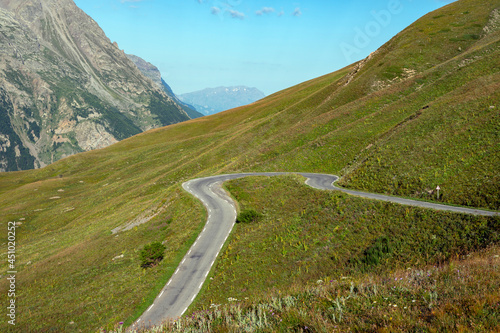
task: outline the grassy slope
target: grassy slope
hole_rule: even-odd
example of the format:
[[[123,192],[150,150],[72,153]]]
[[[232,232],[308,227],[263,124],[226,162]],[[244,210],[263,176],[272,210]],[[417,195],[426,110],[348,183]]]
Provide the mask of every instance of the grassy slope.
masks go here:
[[[269,289],[285,289],[291,283],[303,283],[320,279],[338,279],[344,275],[355,274],[366,269],[383,271],[427,264],[442,263],[457,255],[464,255],[473,250],[479,249],[500,240],[499,218],[474,217],[410,207],[363,199],[339,193],[313,190],[292,176],[266,179],[244,179],[228,182],[228,189],[244,208],[253,208],[265,215],[258,223],[250,224],[241,223],[236,226],[235,235],[220,258],[213,281],[202,297],[201,306],[208,307],[214,302],[220,303],[230,297],[242,299],[251,292],[253,298],[259,298],[265,295]],[[380,258],[382,266],[373,265],[364,266],[363,252],[369,248],[381,237],[388,237],[389,252]]]
[[[227,332],[253,331],[274,332],[324,332],[358,330],[373,332],[384,328],[393,331],[454,331],[459,330],[496,331],[500,329],[499,290],[500,217],[492,218],[467,216],[379,202],[358,198],[339,193],[314,190],[305,185],[300,177],[288,176],[272,178],[259,177],[241,179],[227,183],[227,187],[238,201],[241,209],[255,209],[264,215],[257,222],[237,224],[233,236],[222,253],[210,278],[210,284],[204,288],[191,311],[182,322],[182,327],[194,327],[200,331]],[[388,240],[387,249],[377,256],[368,254],[384,236]],[[181,331],[172,326],[164,328],[165,333]],[[480,251],[472,260],[469,255],[471,251]]]
[[[315,171],[345,175],[344,185],[352,187],[413,196],[423,196],[422,191],[441,184],[446,202],[498,208],[498,108],[498,87],[499,31],[477,39],[497,2],[470,0],[452,4],[423,18],[381,48],[352,76],[355,65],[282,91],[256,103],[212,116],[143,133],[105,149],[75,155],[40,170],[0,174],[0,199],[1,233],[5,240],[7,221],[22,221],[17,231],[18,307],[18,328],[26,330],[86,330],[100,326],[108,326],[135,315],[147,307],[155,293],[170,274],[203,222],[204,212],[201,205],[182,191],[179,184],[192,177],[235,171]],[[142,246],[154,240],[166,241],[168,253],[165,260],[156,268],[144,271],[139,268],[138,253]],[[122,224],[157,213],[150,222],[116,236],[109,231]],[[6,301],[6,280],[0,280],[0,299]],[[415,76],[405,77],[403,68],[416,70]],[[2,260],[1,273],[7,270],[6,261]],[[478,200],[472,199],[474,193],[481,193]],[[112,260],[123,252],[124,257]]]
[[[484,25],[499,26],[499,22],[488,22],[491,18],[467,6],[475,4],[472,0],[452,6],[448,6],[437,13],[430,13],[427,20],[421,20],[406,30],[407,34],[395,39],[394,43],[404,46],[379,61],[389,62],[398,68],[404,67],[417,69],[421,73],[406,82],[416,88],[416,92],[407,91],[409,96],[398,102],[404,108],[411,108],[413,113],[396,127],[375,141],[370,149],[360,154],[341,184],[351,187],[392,194],[429,198],[435,198],[435,194],[429,196],[427,192],[434,189],[438,184],[441,188],[441,201],[500,210],[499,173],[500,156],[498,152],[500,127],[499,109],[500,59],[498,52],[498,32],[486,36],[482,30]],[[424,49],[425,56],[421,56],[418,46],[412,49],[427,63],[430,55],[432,66],[420,67],[417,54],[407,57],[408,45],[422,46],[429,40],[436,44]],[[462,44],[480,38],[468,48]]]

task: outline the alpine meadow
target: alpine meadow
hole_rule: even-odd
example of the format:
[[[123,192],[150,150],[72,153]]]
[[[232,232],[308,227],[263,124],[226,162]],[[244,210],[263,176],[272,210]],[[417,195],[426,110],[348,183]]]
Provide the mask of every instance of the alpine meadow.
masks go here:
[[[309,172],[339,175],[338,187],[499,212],[500,208],[500,6],[499,0],[458,0],[420,18],[365,59],[337,71],[280,91],[249,105],[143,132],[103,148],[75,154],[36,170],[0,173],[0,234],[2,238],[0,301],[8,305],[7,254],[8,222],[16,223],[16,326],[0,321],[1,332],[122,332],[149,308],[205,225],[208,213],[201,202],[181,188],[189,179],[239,172]],[[222,184],[239,205],[239,211],[253,211],[252,218],[236,224],[197,297],[182,318],[143,332],[450,332],[491,332],[500,331],[500,218],[437,211],[360,198],[335,191],[322,191],[303,185],[303,177],[294,174],[274,177],[247,177]],[[163,260],[141,267],[141,253],[147,244],[164,244]]]

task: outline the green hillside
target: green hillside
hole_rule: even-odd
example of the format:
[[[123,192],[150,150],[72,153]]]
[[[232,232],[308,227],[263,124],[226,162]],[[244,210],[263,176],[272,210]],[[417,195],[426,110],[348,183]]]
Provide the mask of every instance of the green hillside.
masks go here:
[[[188,332],[190,327],[196,332],[307,332],[388,331],[392,332],[469,331],[496,332],[500,327],[500,313],[498,309],[500,291],[500,217],[488,218],[435,211],[358,198],[341,193],[314,190],[305,185],[300,177],[288,176],[277,178],[253,177],[228,182],[226,187],[238,201],[242,210],[254,209],[263,215],[254,223],[238,223],[210,276],[210,283],[205,286],[179,325],[168,325],[160,332]]]
[[[191,178],[240,171],[291,171],[331,173],[342,176],[341,185],[353,188],[431,200],[438,200],[432,190],[438,185],[442,188],[440,202],[499,210],[500,138],[500,26],[498,1],[462,0],[451,4],[424,17],[395,37],[367,59],[338,71],[284,90],[250,105],[140,134],[103,149],[77,154],[38,170],[0,174],[0,234],[6,239],[8,221],[16,221],[17,319],[16,331],[91,331],[101,327],[109,329],[122,320],[128,324],[149,306],[202,228],[206,215],[202,205],[182,190],[181,183]],[[375,241],[389,232],[398,235],[400,245],[409,240],[402,235],[416,215],[421,224],[408,235],[441,236],[439,250],[424,241],[415,256],[404,246],[391,264],[387,267],[397,272],[442,263],[497,242],[498,220],[390,206],[302,188],[296,206],[313,209],[296,222],[294,216],[270,211],[279,208],[280,203],[256,207],[264,211],[264,220],[257,225],[272,239],[273,227],[282,232],[281,225],[271,223],[274,217],[305,231],[320,218],[331,222],[324,226],[332,235],[328,241],[299,236],[286,244],[315,250],[297,258],[314,267],[316,259],[331,258],[337,231],[327,229],[345,223],[344,243],[352,245],[334,263],[292,282],[297,288],[313,279],[349,274],[355,275],[358,283],[386,274],[375,267],[367,273],[349,266],[341,273],[335,271],[346,262],[364,261],[361,255]],[[144,245],[154,241],[164,242],[167,248],[165,258],[158,266],[147,270],[140,267],[139,254]],[[240,199],[252,206],[261,193],[240,194],[260,185],[249,180],[249,185],[228,185]],[[209,288],[215,288],[222,297],[231,293],[223,284],[210,282],[194,306],[202,308],[210,302]],[[471,225],[492,235],[461,243],[458,230]],[[290,179],[274,182],[268,196],[277,198],[291,191]],[[337,198],[345,216],[323,216],[320,208]],[[248,287],[245,293],[257,295],[251,300],[257,302],[273,283],[264,281],[261,285]],[[244,236],[247,229],[237,227],[229,244],[241,239],[240,247],[253,242]],[[272,272],[293,278],[284,267],[290,262],[277,260]],[[0,279],[0,298],[3,304],[8,301],[6,278]],[[8,269],[6,248],[3,249],[0,273],[4,277]],[[227,257],[218,262],[213,277],[227,269]],[[369,231],[358,234],[347,227],[355,222]],[[428,235],[440,223],[445,223],[449,228]],[[2,331],[14,330],[3,321],[0,325]],[[385,225],[385,229],[370,230],[371,225]],[[329,253],[313,252],[327,246]],[[278,243],[281,251],[291,251]],[[285,279],[279,287],[288,288]],[[356,207],[367,214],[361,216]]]

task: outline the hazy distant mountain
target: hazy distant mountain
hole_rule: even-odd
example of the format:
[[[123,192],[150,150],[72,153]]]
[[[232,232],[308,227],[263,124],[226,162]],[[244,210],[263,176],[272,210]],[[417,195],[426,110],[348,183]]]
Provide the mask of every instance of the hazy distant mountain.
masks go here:
[[[241,106],[252,103],[265,97],[265,94],[256,88],[252,88],[244,86],[235,86],[233,87],[225,87],[209,88],[202,90],[184,94],[178,96],[182,101],[196,108],[196,110],[206,115],[213,114],[222,111]]]
[[[10,0],[0,2],[0,171],[9,171],[42,167],[59,159],[76,153],[103,147],[146,130],[191,119],[185,107],[146,77],[141,72],[116,44],[111,42],[99,26],[70,0]]]

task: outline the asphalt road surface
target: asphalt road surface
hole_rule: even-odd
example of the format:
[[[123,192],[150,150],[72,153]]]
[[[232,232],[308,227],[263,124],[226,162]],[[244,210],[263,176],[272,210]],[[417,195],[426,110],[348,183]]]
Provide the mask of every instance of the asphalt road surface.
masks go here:
[[[205,227],[181,262],[176,271],[157,297],[154,302],[130,328],[148,327],[158,325],[164,321],[178,318],[183,315],[200,290],[219,253],[231,231],[237,217],[236,206],[234,202],[221,187],[222,183],[228,180],[251,176],[270,176],[283,175],[289,173],[244,173],[221,175],[203,178],[194,179],[186,182],[182,185],[185,190],[199,199],[207,209],[208,217]],[[464,213],[480,215],[500,215],[495,212],[437,204],[345,189],[332,185],[339,177],[327,174],[295,173],[307,177],[306,184],[314,188],[324,190],[338,190],[353,195],[372,199],[388,201],[401,204]]]

